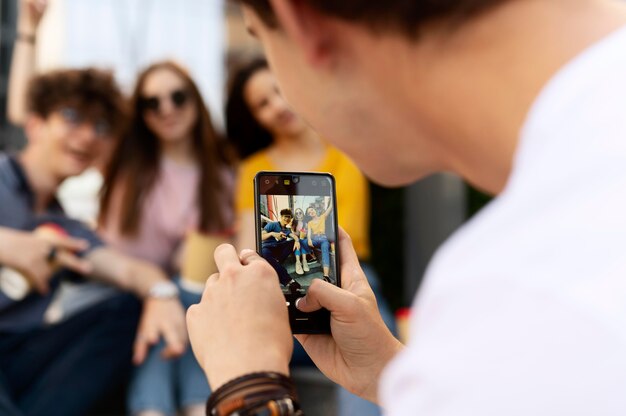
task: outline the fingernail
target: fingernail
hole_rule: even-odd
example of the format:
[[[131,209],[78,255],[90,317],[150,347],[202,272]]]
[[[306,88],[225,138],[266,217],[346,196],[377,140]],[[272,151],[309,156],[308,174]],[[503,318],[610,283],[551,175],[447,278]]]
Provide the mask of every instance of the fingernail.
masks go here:
[[[295,300],[295,306],[297,309],[301,309],[299,307],[300,301],[304,298],[299,298]]]
[[[253,253],[255,253],[255,251],[250,249],[243,249],[240,254],[242,256],[247,255]]]

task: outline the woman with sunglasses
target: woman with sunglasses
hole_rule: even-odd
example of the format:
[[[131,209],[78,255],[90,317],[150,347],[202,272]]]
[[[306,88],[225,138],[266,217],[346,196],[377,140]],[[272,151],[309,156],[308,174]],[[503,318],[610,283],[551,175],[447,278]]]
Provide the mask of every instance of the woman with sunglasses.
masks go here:
[[[101,201],[100,229],[106,241],[124,252],[154,262],[172,276],[179,272],[178,260],[187,232],[198,232],[223,235],[230,231],[232,220],[231,198],[232,175],[231,164],[225,148],[213,128],[208,111],[195,84],[187,72],[174,62],[166,61],[153,64],[139,75],[131,101],[134,113],[127,136],[117,145],[106,173]],[[152,339],[153,347],[136,371],[130,386],[128,405],[130,415],[170,415],[181,409],[185,415],[201,415],[209,389],[206,379],[189,348],[177,359],[164,360],[161,356],[162,342]],[[176,279],[180,300],[186,308],[199,301],[202,289],[191,285],[187,281]],[[155,296],[176,296],[176,286],[161,293]],[[135,356],[134,360],[137,365],[143,357]]]
[[[264,59],[256,59],[243,66],[233,74],[226,109],[226,121],[228,137],[233,143],[242,159],[236,186],[237,244],[239,249],[255,247],[255,232],[253,179],[257,171],[265,170],[288,171],[318,171],[332,173],[336,179],[338,224],[349,233],[364,270],[376,295],[381,312],[388,326],[394,327],[394,319],[380,292],[375,271],[367,262],[370,256],[369,237],[369,185],[357,167],[343,154],[323,141],[318,135],[297,113],[293,112],[282,95],[275,78]],[[339,414],[368,416],[381,413],[376,406],[341,389],[339,395]],[[307,365],[306,353],[296,343],[292,366]],[[318,238],[320,250],[323,242]]]
[[[307,233],[307,220],[305,217],[304,211],[300,208],[296,208],[294,211],[294,220],[292,226],[296,235],[300,238],[300,248],[294,251],[294,254],[296,258],[296,273],[300,275],[310,271],[307,256],[312,253],[306,239]]]

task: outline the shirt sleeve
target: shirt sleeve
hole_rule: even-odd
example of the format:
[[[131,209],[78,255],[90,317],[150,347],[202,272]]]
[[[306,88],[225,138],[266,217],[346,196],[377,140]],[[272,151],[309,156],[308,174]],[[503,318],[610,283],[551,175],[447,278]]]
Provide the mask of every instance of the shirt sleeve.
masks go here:
[[[483,279],[435,293],[423,293],[418,304],[419,312],[412,319],[410,341],[407,347],[384,371],[380,388],[381,401],[387,415],[455,416],[459,415],[480,416],[622,415],[626,410],[623,388],[626,384],[626,361],[622,358],[626,343],[600,322],[596,316],[564,296],[495,278]]]

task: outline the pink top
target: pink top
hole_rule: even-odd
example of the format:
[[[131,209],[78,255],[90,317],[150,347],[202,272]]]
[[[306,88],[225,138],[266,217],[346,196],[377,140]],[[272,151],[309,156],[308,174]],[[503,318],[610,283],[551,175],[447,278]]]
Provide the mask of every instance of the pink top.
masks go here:
[[[168,273],[176,272],[178,268],[175,262],[180,246],[187,232],[198,227],[199,219],[199,208],[197,191],[200,178],[200,170],[195,166],[181,165],[164,157],[161,162],[159,176],[152,190],[147,196],[140,215],[139,231],[137,235],[132,237],[120,235],[117,225],[120,223],[120,209],[122,193],[122,189],[116,188],[112,196],[110,213],[100,234],[109,245],[129,255],[155,263]],[[232,178],[228,175],[224,175],[225,179],[231,182],[224,188],[231,189],[232,185]],[[224,209],[228,208],[225,202]]]

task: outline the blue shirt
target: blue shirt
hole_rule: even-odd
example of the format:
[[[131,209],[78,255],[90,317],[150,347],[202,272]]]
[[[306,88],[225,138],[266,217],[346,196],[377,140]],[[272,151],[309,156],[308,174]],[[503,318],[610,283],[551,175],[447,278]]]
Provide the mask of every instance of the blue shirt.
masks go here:
[[[65,230],[70,236],[87,240],[90,245],[87,251],[78,254],[82,255],[104,244],[97,236],[89,227],[82,223],[66,217],[61,206],[56,199],[52,200],[43,215],[37,215],[34,211],[35,197],[24,171],[18,160],[11,156],[0,153],[0,226],[25,231],[29,231],[44,223],[55,223]],[[67,270],[60,270],[51,281],[49,294],[43,296],[37,293],[32,293],[22,300],[18,301],[13,300],[0,291],[0,331],[15,331],[26,330],[41,325],[43,316],[59,284],[60,279],[82,280],[81,276]]]
[[[284,233],[286,238],[290,236],[293,232],[290,228],[282,227],[280,221],[270,222],[265,225],[264,230],[269,233],[273,232]],[[261,243],[265,246],[273,246],[281,243],[287,241],[284,239],[279,241],[272,237],[271,237]]]

